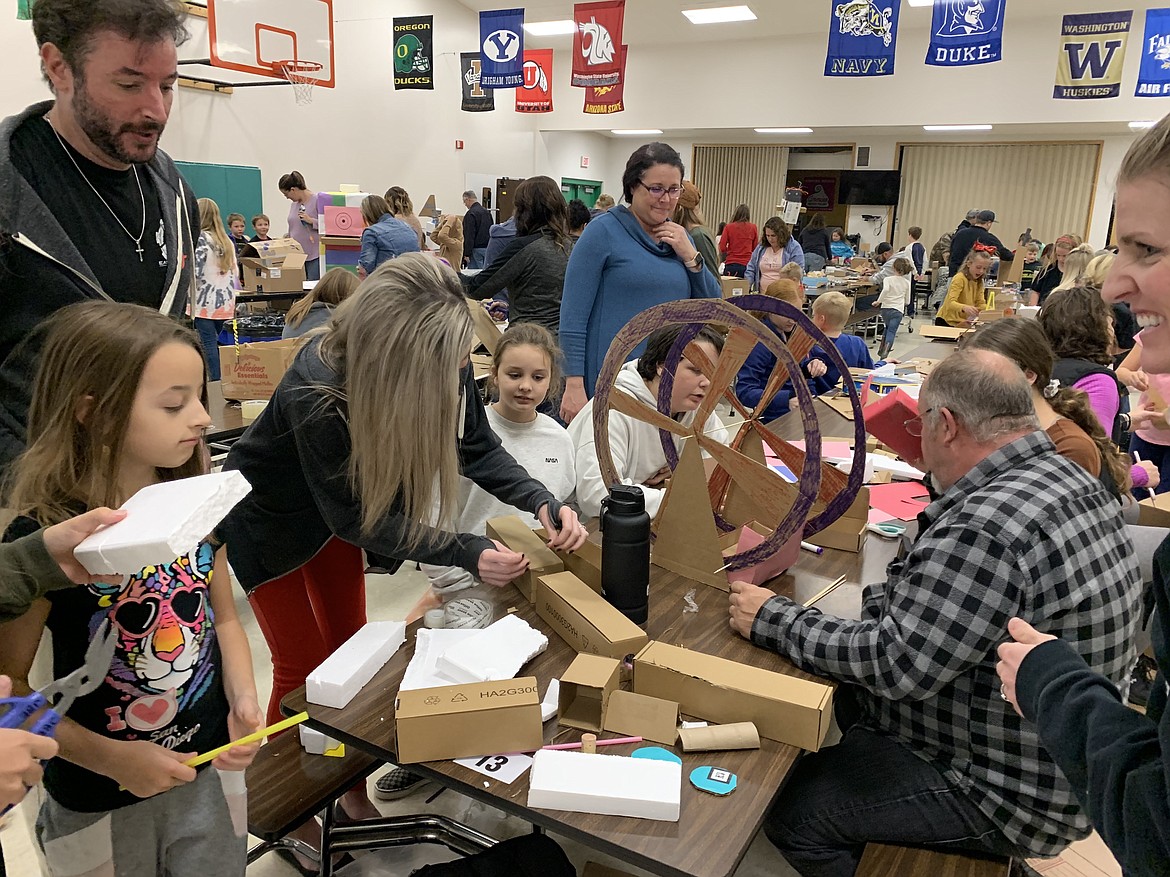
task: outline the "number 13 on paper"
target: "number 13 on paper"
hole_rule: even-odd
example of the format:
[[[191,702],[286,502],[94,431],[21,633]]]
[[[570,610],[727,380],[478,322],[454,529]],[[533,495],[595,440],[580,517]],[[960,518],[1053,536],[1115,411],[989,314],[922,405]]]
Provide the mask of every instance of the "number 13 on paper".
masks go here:
[[[459,764],[490,778],[506,784],[510,784],[530,767],[533,760],[531,756],[520,754],[510,754],[458,759],[454,760]]]

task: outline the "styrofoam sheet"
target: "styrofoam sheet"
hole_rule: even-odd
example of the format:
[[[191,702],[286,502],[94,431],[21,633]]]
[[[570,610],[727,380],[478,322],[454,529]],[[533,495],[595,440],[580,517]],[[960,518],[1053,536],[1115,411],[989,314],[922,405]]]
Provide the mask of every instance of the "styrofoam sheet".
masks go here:
[[[450,629],[440,628],[434,629],[420,628],[416,634],[415,652],[406,670],[400,689],[405,691],[459,684],[437,673],[437,662],[440,655],[447,649],[478,633],[478,629]]]
[[[437,659],[437,672],[459,683],[470,683],[513,679],[527,661],[544,651],[548,645],[548,638],[516,615],[507,615],[486,628],[476,631],[475,635],[449,648]]]
[[[560,750],[540,750],[535,753],[530,775],[528,806],[547,809],[642,818],[678,822],[681,804],[682,767],[680,763]]]
[[[361,689],[405,642],[405,623],[396,621],[368,622],[309,675],[306,680],[306,698],[308,702],[337,709],[344,708]]]

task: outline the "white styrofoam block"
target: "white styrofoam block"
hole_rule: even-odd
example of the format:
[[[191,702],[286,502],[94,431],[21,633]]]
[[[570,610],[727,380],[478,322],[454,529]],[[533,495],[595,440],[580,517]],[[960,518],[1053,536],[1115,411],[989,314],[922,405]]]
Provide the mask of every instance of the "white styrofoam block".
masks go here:
[[[193,550],[251,489],[243,475],[234,469],[151,485],[140,490],[120,507],[129,513],[122,521],[100,529],[80,543],[74,551],[75,558],[91,573],[101,575],[134,575],[145,567],[169,562]]]
[[[400,685],[400,690],[406,691],[458,684],[438,674],[436,667],[439,656],[450,647],[478,633],[477,629],[420,628],[416,633],[415,650]]]
[[[542,722],[546,722],[553,718],[557,714],[559,706],[559,695],[560,683],[558,678],[553,678],[550,682],[544,698],[541,703],[542,715]]]
[[[530,775],[529,807],[670,821],[678,821],[680,812],[682,771],[681,763],[559,750],[540,750],[535,753]]]
[[[301,723],[298,727],[299,739],[302,747],[310,754],[323,755],[326,751],[336,748],[340,742]]]
[[[406,625],[401,621],[368,622],[309,675],[306,680],[306,698],[308,702],[337,709],[344,708],[357,693],[393,655],[405,641]]]
[[[507,615],[469,638],[448,649],[438,658],[437,668],[440,673],[460,683],[471,683],[502,680],[514,678],[524,664],[547,648],[548,638],[516,615]]]

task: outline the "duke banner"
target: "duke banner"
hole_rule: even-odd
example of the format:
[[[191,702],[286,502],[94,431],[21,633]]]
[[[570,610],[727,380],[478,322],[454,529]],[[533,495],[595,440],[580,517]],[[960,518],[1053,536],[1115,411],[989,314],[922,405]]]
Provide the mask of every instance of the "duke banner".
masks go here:
[[[482,66],[479,52],[460,53],[462,96],[461,110],[467,112],[489,112],[495,110],[494,91],[481,87],[481,72]]]
[[[1135,96],[1156,97],[1170,95],[1170,9],[1147,9],[1145,33],[1142,48],[1142,56]]]
[[[393,18],[392,30],[394,37],[394,89],[434,89],[433,62],[433,15]]]
[[[900,0],[845,0],[831,5],[831,17],[828,48],[824,75],[851,77],[893,75]]]
[[[625,0],[603,0],[603,2],[578,3],[574,7],[574,31],[571,85],[578,87],[593,87],[615,85],[621,81],[621,52]]]
[[[1126,44],[1132,18],[1132,10],[1115,12],[1072,15],[1065,15],[1063,21],[1056,79],[1053,95],[1054,99],[1095,99],[1119,97]]]
[[[620,69],[620,82],[615,85],[586,88],[583,112],[587,114],[612,114],[624,111],[624,87],[626,80],[626,68],[627,46],[623,45],[620,49],[621,64]]]
[[[525,50],[523,69],[524,81],[522,87],[515,90],[515,111],[522,113],[547,113],[553,111],[552,94],[553,49]]]
[[[936,0],[933,6],[933,20],[931,30],[931,40],[925,64],[936,66],[965,66],[996,62],[1002,59],[1002,24],[1004,20],[1004,10],[1007,0]]]
[[[481,87],[494,89],[523,87],[523,32],[524,8],[510,9],[484,11],[480,12]]]

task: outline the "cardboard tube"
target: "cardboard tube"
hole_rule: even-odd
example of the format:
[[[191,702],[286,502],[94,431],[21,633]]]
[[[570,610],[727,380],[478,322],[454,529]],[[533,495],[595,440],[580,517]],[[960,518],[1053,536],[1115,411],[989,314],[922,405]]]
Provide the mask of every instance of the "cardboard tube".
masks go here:
[[[596,750],[597,738],[595,734],[590,733],[582,734],[581,747],[581,752],[588,754],[596,754]]]
[[[685,752],[698,751],[715,751],[745,749],[757,749],[761,746],[758,731],[752,722],[743,722],[724,725],[716,725],[698,728],[680,728],[678,733],[682,747]]]

